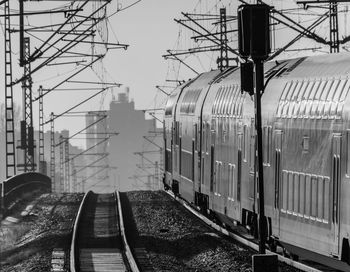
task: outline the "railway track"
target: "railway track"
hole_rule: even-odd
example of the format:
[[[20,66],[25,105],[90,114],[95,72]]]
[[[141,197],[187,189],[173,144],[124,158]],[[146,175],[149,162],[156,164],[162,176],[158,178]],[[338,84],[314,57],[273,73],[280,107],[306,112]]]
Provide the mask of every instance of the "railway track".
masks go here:
[[[128,271],[139,272],[138,268],[127,243],[125,235],[124,226],[118,192],[111,194],[95,194],[90,191],[84,196],[75,221],[72,238],[70,257],[70,271],[74,272],[97,271]]]
[[[183,199],[176,197],[171,191],[166,191],[168,194],[181,204],[188,210],[193,214],[199,218],[208,225],[224,235],[230,237],[235,240],[242,244],[247,246],[258,252],[259,247],[257,242],[251,239],[246,238],[238,233],[231,232],[215,223],[209,219],[199,212],[185,201]],[[341,271],[316,263],[308,264],[293,260],[280,254],[275,253],[268,250],[266,250],[266,254],[277,254],[279,261],[286,264],[291,267],[307,272],[330,272],[330,271],[334,272]]]

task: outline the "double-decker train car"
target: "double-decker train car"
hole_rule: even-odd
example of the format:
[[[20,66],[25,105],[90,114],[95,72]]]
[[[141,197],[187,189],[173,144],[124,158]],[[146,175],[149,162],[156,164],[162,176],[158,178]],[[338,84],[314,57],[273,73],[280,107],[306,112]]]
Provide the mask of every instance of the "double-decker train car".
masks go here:
[[[299,255],[306,252],[316,257],[328,257],[333,260],[340,260],[344,263],[350,263],[350,165],[350,94],[350,54],[341,53],[265,63],[265,88],[262,97],[263,153],[266,229],[269,243],[282,245],[292,253]],[[230,68],[223,72],[215,71],[204,73],[179,87],[170,95],[166,106],[164,120],[165,162],[164,185],[205,212],[213,214],[227,225],[241,224],[252,230],[256,229],[257,219],[255,152],[254,101],[247,93],[241,93],[240,82],[240,69]]]

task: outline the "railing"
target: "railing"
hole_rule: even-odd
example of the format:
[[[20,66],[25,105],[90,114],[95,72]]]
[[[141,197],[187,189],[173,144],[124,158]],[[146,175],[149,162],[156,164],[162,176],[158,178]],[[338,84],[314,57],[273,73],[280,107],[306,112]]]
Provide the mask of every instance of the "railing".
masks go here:
[[[10,203],[14,201],[16,198],[20,197],[23,193],[32,192],[39,189],[43,189],[48,192],[52,191],[51,190],[51,179],[47,176],[37,172],[30,172],[24,173],[11,177],[1,183],[0,184],[0,212],[5,213]]]

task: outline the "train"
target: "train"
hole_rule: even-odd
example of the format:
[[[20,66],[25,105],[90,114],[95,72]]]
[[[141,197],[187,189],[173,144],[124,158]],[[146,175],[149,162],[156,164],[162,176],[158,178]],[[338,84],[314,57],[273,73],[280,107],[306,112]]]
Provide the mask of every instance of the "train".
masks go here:
[[[337,53],[266,62],[264,66],[265,85],[261,100],[262,108],[263,169],[264,179],[266,242],[270,249],[275,250],[278,245],[295,257],[307,255],[312,259],[331,261],[346,271],[350,270],[350,156],[350,78],[350,53]],[[241,75],[239,67],[230,67],[223,71],[215,70],[203,73],[175,88],[168,97],[164,111],[164,169],[163,180],[164,186],[208,215],[212,215],[227,227],[242,226],[252,234],[256,233],[258,206],[257,200],[256,155],[255,143],[256,139],[254,97],[245,92],[241,92]]]

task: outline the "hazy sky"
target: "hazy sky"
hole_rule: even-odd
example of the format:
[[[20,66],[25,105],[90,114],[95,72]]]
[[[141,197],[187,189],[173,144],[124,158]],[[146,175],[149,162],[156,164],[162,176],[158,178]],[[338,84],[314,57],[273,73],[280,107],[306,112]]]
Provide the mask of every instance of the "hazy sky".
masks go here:
[[[108,27],[109,42],[118,42],[130,45],[127,51],[122,49],[110,50],[103,61],[105,72],[103,76],[100,64],[96,65],[95,73],[89,69],[75,79],[97,81],[97,73],[107,81],[114,81],[130,87],[130,97],[134,99],[137,109],[144,109],[157,107],[165,99],[165,95],[155,89],[155,85],[175,85],[171,83],[166,83],[164,79],[181,79],[186,80],[195,76],[193,72],[182,66],[179,75],[178,71],[179,63],[166,61],[161,57],[169,49],[186,49],[194,45],[190,38],[194,34],[180,26],[173,20],[183,18],[180,12],[191,12],[204,13],[208,11],[218,14],[219,7],[226,6],[228,15],[236,15],[238,0],[142,0],[135,5],[116,14],[109,18]],[[51,111],[58,115],[93,94],[93,91],[59,91],[48,94],[44,99],[44,111],[47,119]],[[66,76],[69,71],[82,67],[78,65],[59,65],[44,68],[33,76],[33,87],[34,97],[37,97],[37,90],[40,84],[45,88],[51,88]],[[215,67],[216,53],[208,53],[187,58],[187,62],[197,70],[202,72]],[[85,121],[82,117],[66,118],[61,117],[54,122],[56,130],[67,128],[72,134],[85,127]],[[107,109],[112,98],[112,91],[107,91],[103,101],[98,97],[76,109],[76,111]],[[32,25],[39,25],[55,23],[60,15],[52,15],[48,16],[27,16],[24,23]],[[18,34],[14,33],[12,42],[14,79],[18,78],[23,71],[18,66]],[[60,2],[41,2],[25,2],[25,10],[33,10],[62,6]],[[117,10],[117,6],[124,8],[138,0],[113,0],[108,9],[108,15]],[[288,32],[285,27],[278,25],[275,27],[281,29],[278,39],[284,43],[297,34]],[[279,7],[285,8],[296,7],[295,1],[289,0],[275,0],[270,2]],[[295,11],[292,15],[298,21],[307,26],[316,18],[311,15],[305,18]],[[32,44],[31,50],[40,45],[39,39],[43,33],[32,33],[31,40]],[[20,83],[14,87],[15,101],[20,106],[22,101]],[[34,123],[37,129],[38,119],[38,103],[34,102]],[[346,34],[347,16],[342,16],[339,20]],[[76,49],[88,54],[91,49],[87,47]],[[17,9],[18,1],[11,1],[11,9]],[[320,35],[328,37],[328,29],[323,28]],[[3,34],[0,40],[0,51],[3,52]],[[310,41],[306,41],[304,47],[315,46]],[[0,73],[4,75],[3,62],[0,62]],[[236,46],[235,36],[230,42],[232,46]],[[114,88],[114,96],[123,89]],[[294,57],[297,53],[291,52],[289,56]],[[4,101],[3,94],[0,98],[0,102]],[[211,27],[208,23],[203,22],[206,26]],[[82,141],[74,143],[81,145]],[[16,27],[15,21],[12,27]],[[236,25],[230,25],[231,29]],[[3,25],[0,26],[3,32]],[[45,126],[48,131],[49,126]],[[38,64],[34,63],[34,67]]]

